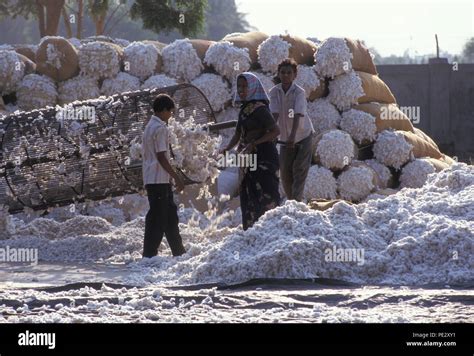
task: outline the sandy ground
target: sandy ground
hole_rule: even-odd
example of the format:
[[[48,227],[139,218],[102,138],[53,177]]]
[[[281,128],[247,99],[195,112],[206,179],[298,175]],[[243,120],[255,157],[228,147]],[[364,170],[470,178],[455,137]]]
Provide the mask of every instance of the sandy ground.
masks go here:
[[[396,286],[362,286],[335,280],[255,280],[232,286],[218,285],[180,286],[165,287],[157,285],[135,286],[122,284],[133,272],[124,264],[113,265],[93,264],[85,265],[40,263],[36,266],[0,264],[0,323],[30,322],[172,322],[252,322],[275,323],[279,322],[340,323],[382,322],[397,323],[474,322],[474,285],[454,286],[435,285],[420,287]]]

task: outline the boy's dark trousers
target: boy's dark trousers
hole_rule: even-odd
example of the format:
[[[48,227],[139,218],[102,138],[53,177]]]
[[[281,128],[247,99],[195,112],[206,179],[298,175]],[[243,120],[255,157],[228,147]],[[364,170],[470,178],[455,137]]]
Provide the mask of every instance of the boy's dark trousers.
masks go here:
[[[180,235],[178,224],[179,223],[177,211],[177,207],[173,199],[173,193],[171,188],[171,184],[149,184],[145,186],[147,191],[150,208],[145,219],[145,232],[143,257],[151,257],[156,256],[164,234],[166,235],[167,240],[172,252],[173,256],[179,256],[186,252],[182,243],[182,239]]]

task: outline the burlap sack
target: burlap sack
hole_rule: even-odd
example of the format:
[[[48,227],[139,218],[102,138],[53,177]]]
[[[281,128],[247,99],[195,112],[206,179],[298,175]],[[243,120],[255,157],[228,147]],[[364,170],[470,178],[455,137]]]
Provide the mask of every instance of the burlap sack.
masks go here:
[[[362,87],[365,95],[359,98],[358,101],[359,104],[364,103],[374,102],[385,103],[389,104],[392,103],[396,103],[396,99],[386,84],[376,75],[371,74],[359,71],[355,72],[358,74],[362,82]]]
[[[369,51],[365,46],[360,40],[354,40],[347,38],[345,38],[346,43],[353,56],[351,61],[353,69],[357,71],[360,71],[376,75],[378,74],[377,70],[372,57]]]
[[[157,63],[155,69],[155,74],[158,74],[162,72],[163,61],[162,60],[162,55],[161,55],[163,48],[167,46],[167,44],[159,42],[160,41],[144,40],[143,43],[149,44],[153,44],[158,50],[159,54],[158,53]]]
[[[431,137],[430,137],[420,129],[418,128],[414,128],[414,133],[418,136],[422,138],[428,142],[439,150],[439,148],[438,146]]]
[[[24,45],[14,45],[14,48],[17,53],[22,55],[28,58],[30,61],[35,62],[36,58],[36,54],[33,48],[30,47],[32,46]]]
[[[430,162],[434,167],[437,173],[451,166],[442,160],[433,158],[426,158],[426,160]]]
[[[64,81],[73,77],[79,73],[79,69],[78,54],[76,49],[70,42],[63,38],[48,38],[41,42],[36,53],[36,69],[38,73],[49,76],[51,78],[56,81]],[[48,44],[53,44],[61,54],[60,63],[60,67],[57,68],[47,62],[47,48]]]
[[[215,43],[215,41],[204,40],[200,39],[192,39],[190,41],[193,47],[196,51],[198,56],[201,60],[202,63],[204,67],[204,71],[210,71],[212,67],[205,62],[204,61],[205,55],[207,51],[210,46],[211,45]]]
[[[326,97],[329,93],[329,89],[327,81],[323,79],[321,79],[320,82],[320,84],[317,89],[313,90],[310,94],[308,100],[312,102],[313,101],[320,98]]]
[[[395,104],[383,104],[374,102],[372,103],[368,103],[360,104],[353,106],[354,109],[363,111],[372,115],[375,117],[376,121],[377,133],[387,129],[391,129],[405,131],[414,132],[414,128],[409,118],[401,111],[398,108]]]
[[[456,163],[456,161],[454,159],[447,155],[443,154],[443,156],[440,160],[445,163],[449,165],[447,166],[450,166]]]
[[[333,207],[336,203],[340,202],[344,202],[352,205],[352,202],[339,199],[328,200],[322,199],[317,199],[313,200],[309,200],[308,205],[311,209],[315,210],[324,211],[328,209]]]
[[[225,37],[225,40],[231,42],[235,46],[239,48],[248,48],[252,68],[258,67],[258,60],[257,49],[260,44],[268,38],[268,35],[262,32],[257,31],[253,31],[238,35],[229,37]]]
[[[289,51],[289,56],[295,60],[299,64],[314,65],[314,54],[316,51],[317,47],[315,43],[306,39],[295,36],[287,35],[281,35],[280,37],[285,41],[291,44]]]
[[[414,133],[405,131],[397,131],[405,136],[406,141],[412,145],[413,147],[412,151],[415,158],[419,158],[428,157],[439,159],[443,156],[437,147],[432,145],[432,144],[420,137]]]
[[[25,75],[30,74],[32,74],[36,72],[36,64],[27,57],[17,52],[17,54],[18,56],[25,66],[25,70],[24,71]]]

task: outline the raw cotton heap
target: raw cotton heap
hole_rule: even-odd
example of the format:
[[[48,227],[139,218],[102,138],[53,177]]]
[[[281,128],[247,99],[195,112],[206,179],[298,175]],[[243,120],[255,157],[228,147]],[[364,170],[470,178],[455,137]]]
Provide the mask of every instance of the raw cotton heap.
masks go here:
[[[337,77],[329,83],[329,95],[328,97],[332,104],[334,104],[339,110],[344,111],[349,109],[352,105],[357,103],[359,98],[363,96],[364,92],[362,88],[362,82],[360,78],[354,70],[348,73],[341,75]]]
[[[181,40],[177,40],[165,47],[162,52],[163,64],[163,68],[166,74],[170,75],[172,77],[180,79],[188,82],[191,81],[199,75],[204,68],[200,59],[190,40],[188,39],[183,39]]]
[[[140,42],[133,42],[124,48],[124,68],[131,76],[137,77],[141,80],[145,80],[154,74],[158,59],[159,53],[157,49],[154,45]]]
[[[100,97],[100,91],[97,80],[93,78],[87,77],[78,76],[63,82],[59,83],[59,87],[58,89],[59,95],[58,100],[60,104],[66,104],[78,100],[80,101]]]
[[[338,128],[340,124],[341,119],[341,115],[334,105],[326,98],[322,98],[308,103],[307,109],[308,115],[312,121],[313,127],[315,130],[315,134],[318,135],[325,131]]]
[[[399,168],[413,158],[412,151],[413,146],[408,143],[400,132],[385,130],[379,134],[373,149],[374,153],[376,159],[385,165],[393,167],[397,169]]]
[[[356,147],[350,135],[344,131],[338,130],[331,130],[323,134],[316,147],[316,152],[322,165],[327,168],[336,170],[341,169],[350,164],[351,160],[356,156]]]
[[[375,172],[370,167],[358,166],[351,166],[342,172],[339,176],[337,180],[338,191],[341,198],[351,201],[360,201],[369,195],[376,187],[374,184],[375,176],[374,178]]]
[[[25,110],[32,110],[49,106],[55,106],[57,100],[58,94],[55,82],[51,79],[49,77],[35,74],[27,74],[22,80],[17,91],[17,95],[18,105]]]
[[[171,118],[169,123],[170,141],[174,157],[171,158],[171,164],[176,167],[181,169],[190,179],[200,182],[210,180],[213,182],[219,173],[218,169],[217,152],[221,142],[220,138],[209,135],[206,130],[202,129],[202,126],[196,123],[192,117],[183,122]]]
[[[3,95],[9,94],[17,90],[17,88],[24,75],[25,66],[15,51],[11,50],[0,50],[0,94]]]
[[[305,186],[304,191],[304,195],[305,199],[309,200],[314,199],[335,199],[337,195],[337,185],[336,180],[332,172],[328,169],[317,165],[313,165],[309,170],[307,180],[308,183]]]
[[[279,64],[285,59],[289,57],[289,48],[291,47],[290,43],[284,41],[281,37],[277,35],[273,35],[263,42],[262,42],[258,48],[258,59],[263,71],[271,73],[276,74]]]
[[[427,159],[415,159],[414,161],[410,162],[403,167],[402,172],[400,178],[401,187],[418,188],[422,187],[426,181],[429,174],[436,172],[436,170],[432,163]]]
[[[370,114],[355,109],[351,109],[342,113],[342,120],[340,124],[342,130],[348,132],[357,144],[365,144],[370,143],[374,141],[376,137],[376,131],[375,118]]]
[[[315,53],[315,70],[323,77],[333,78],[342,74],[350,72],[352,69],[352,65],[351,61],[353,57],[344,39],[331,37],[324,41]]]
[[[144,89],[162,88],[164,87],[176,85],[178,84],[176,80],[167,76],[163,74],[159,74],[150,77],[143,83],[141,88]]]

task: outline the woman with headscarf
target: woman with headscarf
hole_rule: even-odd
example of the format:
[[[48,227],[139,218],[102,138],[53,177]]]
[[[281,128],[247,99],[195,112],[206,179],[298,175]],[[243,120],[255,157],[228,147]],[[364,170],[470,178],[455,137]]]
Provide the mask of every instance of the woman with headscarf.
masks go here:
[[[276,147],[276,139],[281,132],[269,110],[269,98],[259,79],[253,73],[245,72],[237,76],[237,91],[235,97],[235,103],[241,104],[237,126],[234,135],[227,146],[220,152],[224,153],[232,149],[237,143],[240,154],[256,154],[256,167],[241,167],[240,176],[240,198],[242,214],[243,227],[244,231],[250,227],[267,211],[276,207],[280,204],[279,183],[279,159]]]

